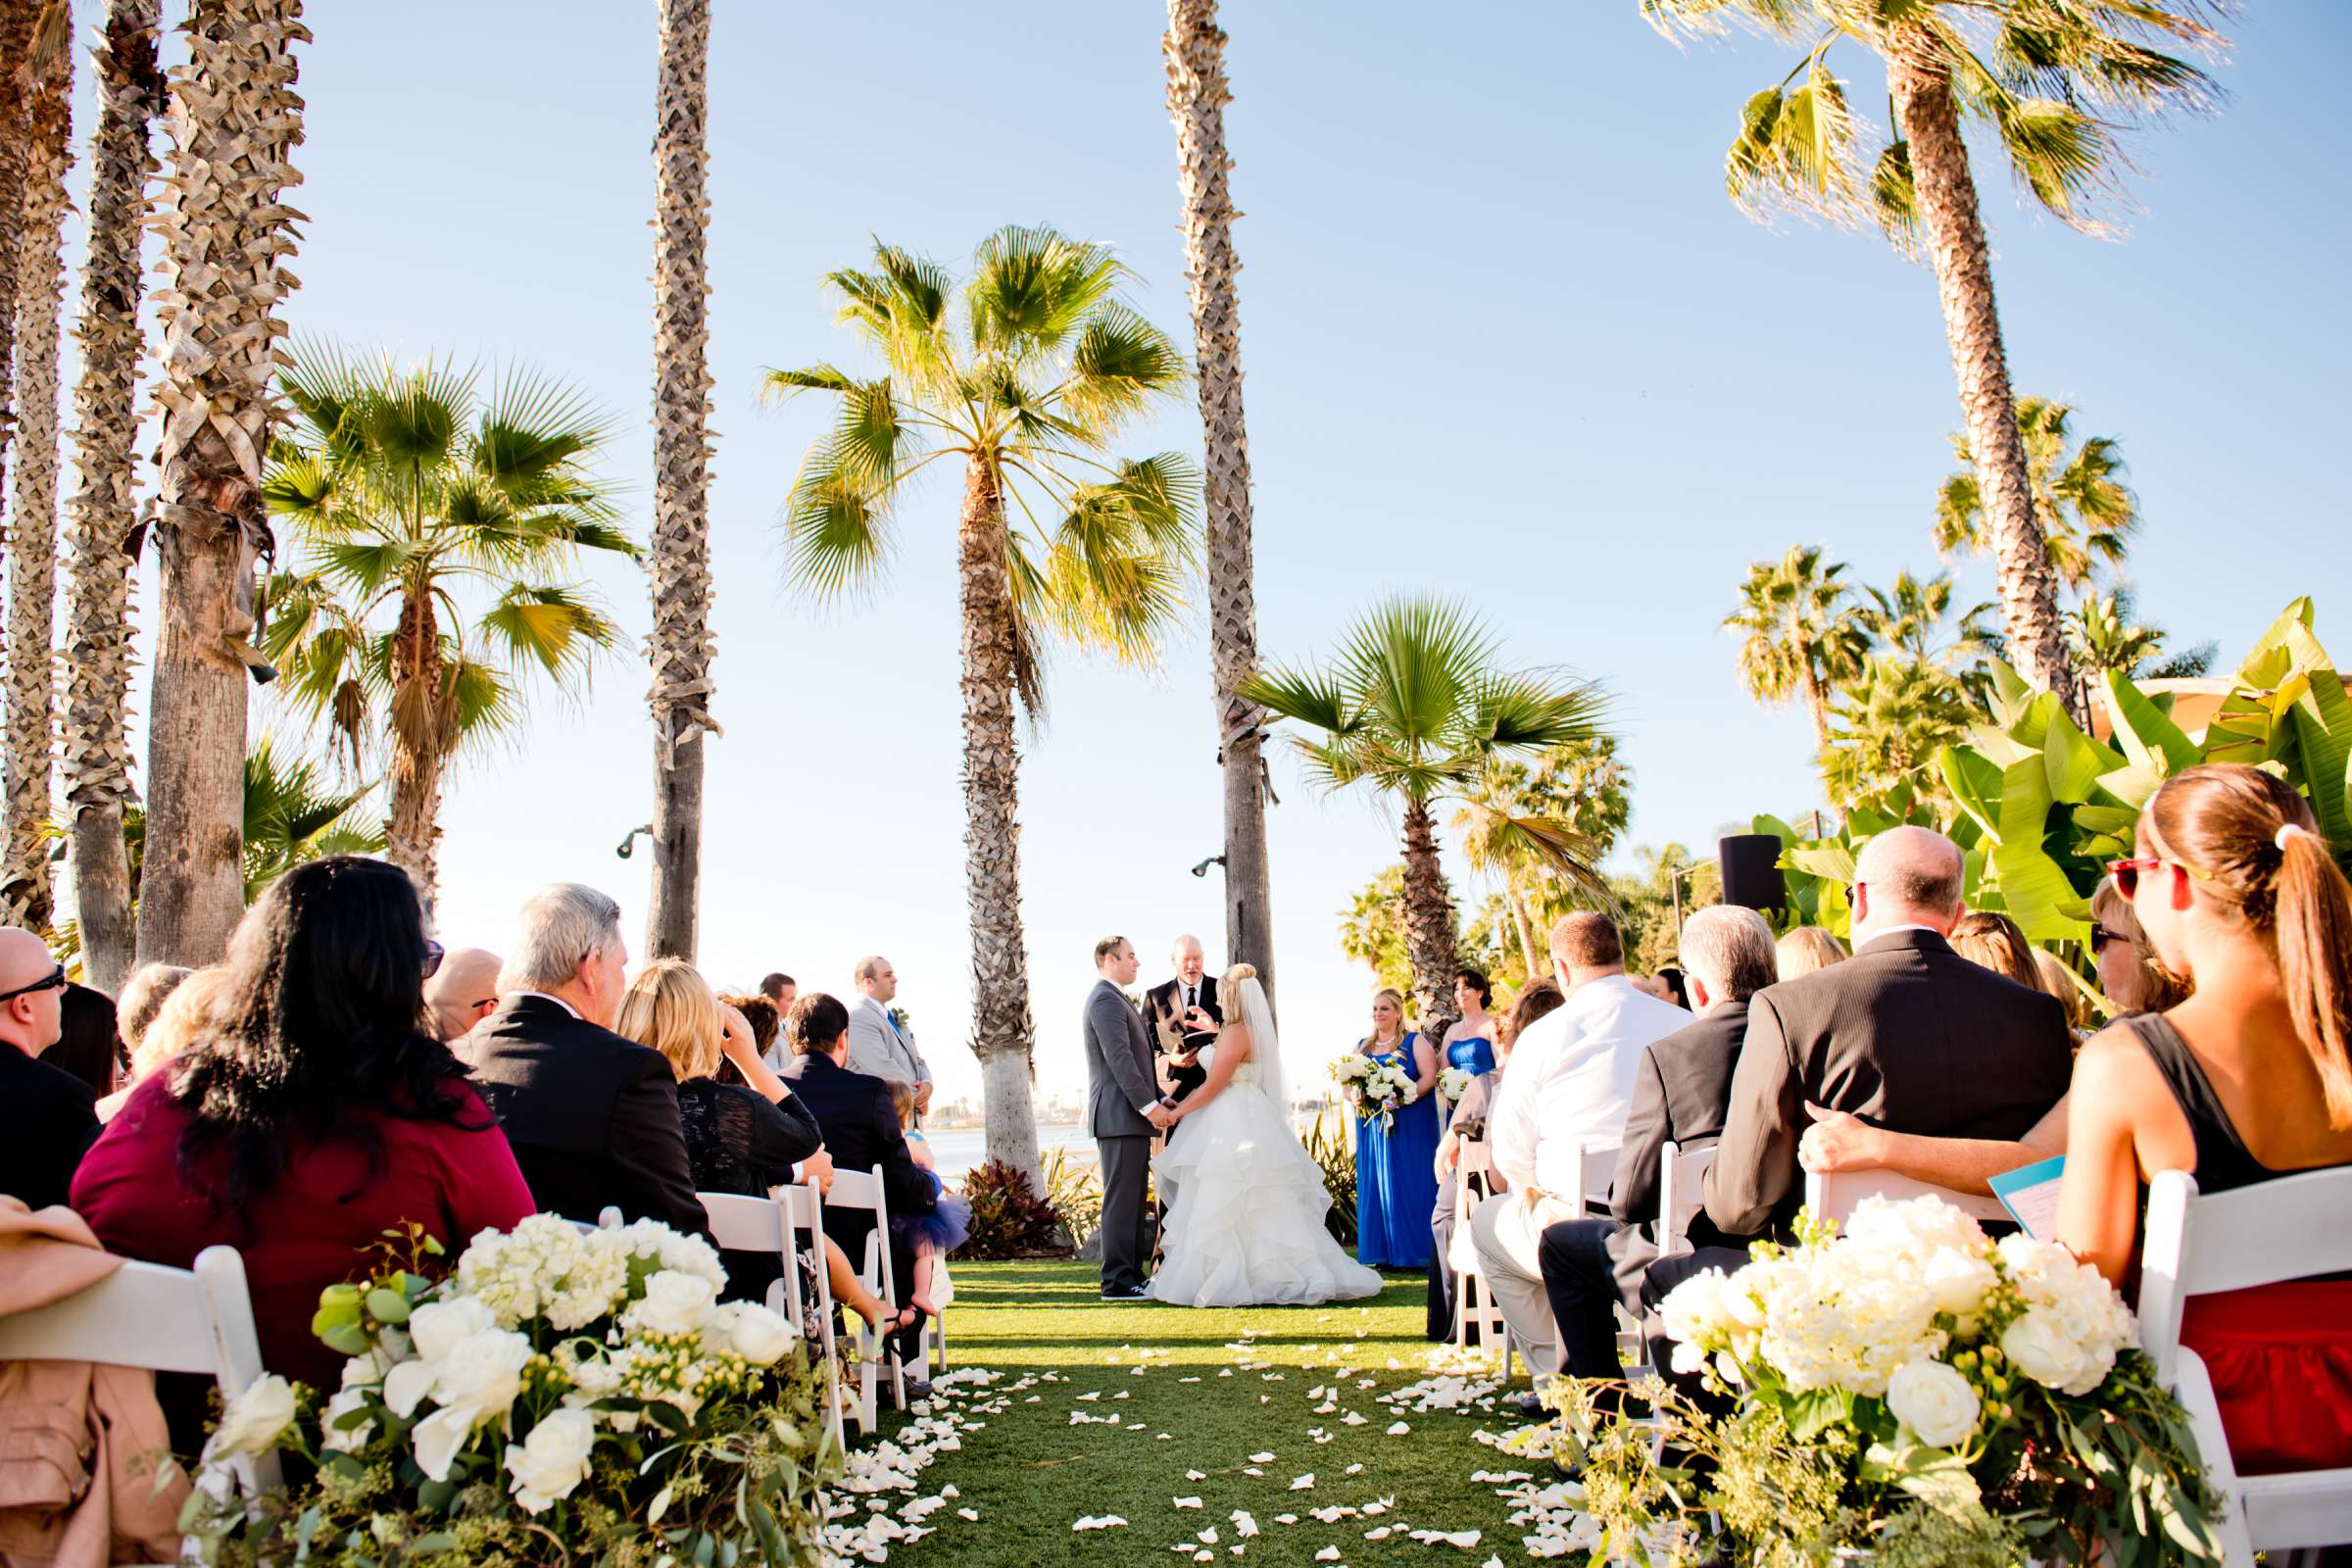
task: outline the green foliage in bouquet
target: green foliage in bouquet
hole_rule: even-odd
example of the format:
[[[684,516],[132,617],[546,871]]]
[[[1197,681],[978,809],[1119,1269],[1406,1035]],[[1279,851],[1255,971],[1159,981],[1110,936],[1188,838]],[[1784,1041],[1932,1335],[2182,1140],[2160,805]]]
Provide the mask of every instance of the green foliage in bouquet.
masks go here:
[[[731,1568],[736,1562],[819,1563],[823,1488],[842,1468],[810,1351],[783,1319],[760,1305],[715,1301],[725,1278],[709,1244],[649,1221],[586,1233],[558,1216],[538,1214],[507,1234],[478,1235],[448,1279],[430,1280],[440,1246],[412,1226],[365,1280],[325,1291],[313,1329],[348,1357],[340,1389],[321,1403],[313,1392],[269,1376],[226,1407],[205,1450],[205,1472],[180,1521],[205,1562],[234,1568],[297,1562],[350,1568],[434,1563],[488,1568],[608,1563]],[[277,1447],[302,1456],[304,1480],[255,1495],[239,1494],[226,1479],[236,1460]]]
[[[2219,1560],[2218,1509],[2182,1412],[2136,1345],[2136,1326],[2111,1285],[2058,1248],[2017,1235],[1990,1243],[1973,1221],[1934,1198],[1900,1203],[1867,1200],[1846,1238],[1801,1220],[1796,1247],[1756,1244],[1750,1264],[1728,1276],[1710,1269],[1676,1290],[1660,1308],[1681,1372],[1696,1372],[1734,1410],[1718,1417],[1654,1379],[1632,1392],[1654,1411],[1651,1425],[1597,1413],[1585,1390],[1564,1388],[1556,1457],[1584,1469],[1588,1505],[1601,1533],[1602,1555],[1648,1563],[1689,1561],[1706,1544],[1701,1519],[1711,1511],[1757,1564],[1792,1568],[1866,1549],[1879,1561],[2017,1563],[2031,1556],[2086,1563],[2102,1553],[2121,1568]]]
[[[990,1260],[1032,1258],[1056,1255],[1060,1223],[1051,1202],[1039,1196],[1024,1172],[1004,1162],[992,1160],[965,1175],[961,1191],[972,1208],[967,1240],[953,1255],[958,1258]]]
[[[1353,1150],[1349,1143],[1343,1115],[1319,1109],[1301,1142],[1320,1169],[1332,1203],[1325,1216],[1326,1228],[1339,1245],[1351,1248],[1357,1240],[1357,1177]]]

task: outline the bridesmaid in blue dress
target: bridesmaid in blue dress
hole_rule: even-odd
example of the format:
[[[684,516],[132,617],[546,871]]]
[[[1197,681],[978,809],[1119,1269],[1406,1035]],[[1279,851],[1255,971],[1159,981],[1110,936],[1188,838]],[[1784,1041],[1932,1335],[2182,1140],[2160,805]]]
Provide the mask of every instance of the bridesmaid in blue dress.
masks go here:
[[[1356,1050],[1380,1061],[1403,1067],[1417,1082],[1418,1099],[1394,1110],[1392,1124],[1385,1127],[1379,1115],[1359,1116],[1356,1123],[1356,1160],[1358,1195],[1358,1260],[1369,1266],[1407,1269],[1427,1268],[1432,1256],[1431,1215],[1437,1191],[1434,1161],[1440,1127],[1435,1092],[1439,1068],[1435,1049],[1421,1034],[1405,1029],[1403,998],[1393,989],[1382,989],[1373,1000],[1373,1034],[1357,1043]]]
[[[1489,1011],[1494,992],[1486,974],[1465,965],[1454,972],[1454,1000],[1458,1017],[1446,1030],[1440,1054],[1440,1068],[1459,1068],[1477,1077],[1493,1072],[1497,1064],[1494,1041],[1499,1022]],[[1448,1253],[1453,1224],[1453,1191],[1450,1179],[1439,1182],[1432,1212],[1433,1254],[1428,1276],[1427,1333],[1430,1340],[1442,1342],[1452,1337],[1457,1286]],[[1441,1099],[1442,1132],[1450,1125],[1455,1103]]]

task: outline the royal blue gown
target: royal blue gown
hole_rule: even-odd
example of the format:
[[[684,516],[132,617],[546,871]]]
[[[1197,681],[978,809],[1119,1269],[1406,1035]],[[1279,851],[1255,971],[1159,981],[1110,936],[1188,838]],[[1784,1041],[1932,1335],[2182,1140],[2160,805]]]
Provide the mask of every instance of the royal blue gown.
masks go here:
[[[1385,1127],[1377,1114],[1356,1121],[1356,1160],[1358,1195],[1358,1260],[1369,1266],[1404,1269],[1427,1268],[1433,1255],[1431,1216],[1437,1195],[1434,1161],[1440,1131],[1435,1092],[1395,1110],[1392,1126]],[[1400,1052],[1378,1054],[1374,1059],[1413,1072],[1416,1035],[1407,1035]]]
[[[1449,1042],[1441,1068],[1460,1068],[1476,1076],[1495,1070],[1496,1060],[1493,1043],[1485,1037],[1455,1038]],[[1442,1123],[1449,1124],[1453,1106],[1448,1102],[1442,1112]]]

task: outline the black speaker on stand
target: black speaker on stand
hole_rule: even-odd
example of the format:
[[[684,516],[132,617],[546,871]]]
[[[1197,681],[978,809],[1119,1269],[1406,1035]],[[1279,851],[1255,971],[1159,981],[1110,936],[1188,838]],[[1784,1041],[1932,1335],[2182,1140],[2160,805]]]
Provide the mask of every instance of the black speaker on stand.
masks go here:
[[[1788,900],[1785,877],[1778,863],[1782,851],[1781,839],[1768,833],[1726,836],[1718,844],[1723,903],[1761,910],[1786,908]]]

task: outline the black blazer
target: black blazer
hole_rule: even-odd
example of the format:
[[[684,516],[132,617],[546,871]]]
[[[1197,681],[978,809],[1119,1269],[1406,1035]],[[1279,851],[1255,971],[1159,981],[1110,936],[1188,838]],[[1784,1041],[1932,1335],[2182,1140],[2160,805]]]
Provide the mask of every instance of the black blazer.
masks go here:
[[[1161,1031],[1162,1023],[1181,1028],[1183,1013],[1180,981],[1174,977],[1147,993],[1145,1013],[1155,1061],[1168,1080],[1170,1098],[1180,1102],[1207,1081],[1207,1069],[1200,1065],[1175,1066]],[[1204,974],[1199,986],[1200,1007],[1220,1025],[1225,1021],[1218,995],[1216,976]],[[1196,1051],[1214,1044],[1214,1033],[1185,1030],[1183,1037],[1185,1049]]]
[[[625,1219],[652,1217],[686,1233],[708,1235],[707,1216],[698,1198],[681,1128],[676,1086],[670,1065],[659,1053],[577,1016],[552,999],[518,994],[509,998],[455,1047],[491,1110],[497,1115],[538,1206],[592,1224],[606,1205],[617,1205]]]
[[[885,1200],[892,1213],[929,1212],[937,1205],[934,1177],[912,1160],[885,1079],[838,1066],[828,1055],[796,1054],[781,1073],[821,1130],[825,1150],[838,1169],[867,1170],[880,1166]],[[872,1223],[869,1213],[825,1207],[825,1229],[857,1267]],[[903,1290],[911,1287],[909,1254],[902,1252],[896,1267]]]
[[[1730,1112],[1705,1185],[1707,1214],[1721,1231],[1736,1236],[1783,1231],[1802,1204],[1803,1183],[1796,1156],[1808,1101],[1855,1115],[1884,1128],[1926,1136],[2018,1140],[2068,1091],[2073,1044],[2060,1003],[1957,956],[1940,935],[1915,928],[1879,937],[1844,961],[1757,993],[1750,1001],[1748,1028],[1733,1080]]]
[[[32,1209],[69,1202],[69,1188],[80,1160],[100,1131],[89,1087],[74,1075],[26,1054],[15,1046],[0,1041],[0,1103],[9,1107],[9,1135],[0,1142],[0,1192],[20,1198]]]
[[[1656,1256],[1660,1160],[1663,1145],[1672,1140],[1685,1152],[1716,1143],[1724,1127],[1735,1067],[1748,1024],[1747,1001],[1723,1002],[1685,1028],[1645,1047],[1638,1064],[1611,1195],[1611,1212],[1623,1227],[1608,1240],[1620,1286],[1638,1294],[1641,1279]],[[1740,1242],[1718,1231],[1703,1211],[1692,1218],[1689,1233],[1692,1247],[1737,1246]]]

